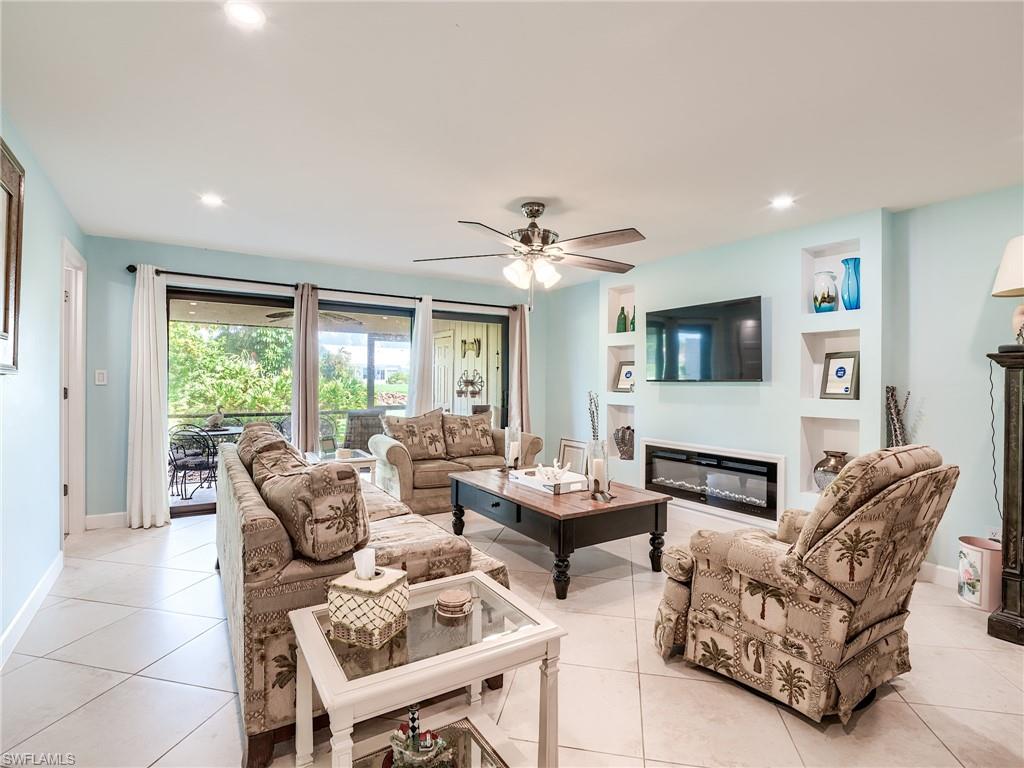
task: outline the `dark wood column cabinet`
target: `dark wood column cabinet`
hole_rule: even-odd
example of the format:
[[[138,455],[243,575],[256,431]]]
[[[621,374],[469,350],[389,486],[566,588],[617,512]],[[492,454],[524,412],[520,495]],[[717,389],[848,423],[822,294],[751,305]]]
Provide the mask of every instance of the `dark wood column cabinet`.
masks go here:
[[[1024,416],[1024,352],[988,354],[988,356],[1005,370],[1005,399],[1002,548],[1003,562],[1000,609],[990,614],[987,634],[1017,644],[1024,644],[1024,560],[1021,555],[1024,550],[1024,529],[1022,525],[1024,458],[1024,432],[1021,427]]]

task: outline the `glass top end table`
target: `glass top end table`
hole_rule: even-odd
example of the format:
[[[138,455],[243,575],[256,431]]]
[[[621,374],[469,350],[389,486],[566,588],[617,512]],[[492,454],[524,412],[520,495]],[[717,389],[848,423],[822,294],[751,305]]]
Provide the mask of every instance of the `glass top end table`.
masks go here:
[[[297,644],[296,705],[296,767],[312,764],[312,692],[314,684],[331,722],[331,768],[354,768],[353,756],[360,752],[351,741],[354,723],[461,689],[466,691],[467,712],[481,734],[493,726],[494,739],[508,741],[480,708],[483,681],[518,667],[540,662],[538,757],[532,763],[470,763],[474,768],[528,765],[557,768],[557,674],[560,639],[567,633],[533,606],[478,570],[410,586],[408,627],[378,650],[359,648],[333,638],[326,604],[289,612]],[[466,589],[472,595],[472,610],[463,618],[438,617],[434,605],[439,592],[454,588]],[[494,744],[489,735],[482,741]]]

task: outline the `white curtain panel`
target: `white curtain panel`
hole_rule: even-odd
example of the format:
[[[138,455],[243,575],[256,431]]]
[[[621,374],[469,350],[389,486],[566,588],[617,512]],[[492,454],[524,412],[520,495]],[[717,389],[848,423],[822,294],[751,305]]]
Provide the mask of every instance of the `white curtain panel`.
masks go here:
[[[318,387],[319,383],[318,290],[316,286],[308,283],[302,283],[297,286],[295,298],[293,357],[292,430],[292,440],[295,446],[305,452],[317,451],[319,446],[319,418]]]
[[[168,343],[167,338],[166,282],[152,265],[139,265],[137,269],[132,319],[131,362],[127,483],[127,509],[130,528],[148,528],[167,524],[170,520],[167,465],[169,448],[167,390]]]
[[[531,426],[529,400],[529,310],[527,306],[520,304],[511,311],[509,320],[510,374],[510,383],[509,424],[520,428],[523,432],[531,432]]]
[[[432,300],[431,296],[422,296],[416,306],[412,338],[411,361],[411,374],[408,400],[407,415],[412,416],[423,414],[433,409],[434,398],[433,393],[433,345]]]

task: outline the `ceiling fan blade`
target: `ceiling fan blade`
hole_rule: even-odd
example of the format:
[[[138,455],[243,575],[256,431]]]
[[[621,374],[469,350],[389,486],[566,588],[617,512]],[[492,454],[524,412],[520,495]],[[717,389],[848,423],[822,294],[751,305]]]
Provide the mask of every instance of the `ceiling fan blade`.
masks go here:
[[[584,255],[563,253],[556,256],[552,254],[552,259],[554,263],[585,268],[605,272],[623,274],[633,269],[634,265],[626,263]]]
[[[505,245],[514,249],[523,247],[523,244],[504,233],[479,222],[465,221],[460,220],[458,223],[466,225],[473,228],[478,232],[497,239],[504,243]]]
[[[597,233],[556,242],[550,247],[570,251],[585,250],[625,244],[644,240],[645,236],[633,227],[605,232]]]
[[[469,259],[495,257],[510,258],[518,257],[516,253],[498,253],[494,254],[471,255],[463,256],[414,259],[413,263],[422,262],[427,262]]]

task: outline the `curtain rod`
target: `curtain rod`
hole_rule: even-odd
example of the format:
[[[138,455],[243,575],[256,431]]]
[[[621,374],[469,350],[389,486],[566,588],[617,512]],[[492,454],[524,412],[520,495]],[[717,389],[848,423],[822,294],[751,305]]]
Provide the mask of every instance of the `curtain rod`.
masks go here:
[[[298,288],[297,284],[268,281],[245,278],[236,278],[185,272],[166,270],[157,268],[156,275],[170,275],[237,282],[245,282],[254,284],[281,287]],[[422,297],[345,289],[323,288],[321,290],[375,297],[411,300],[419,302]],[[517,310],[517,305],[508,305],[441,299],[436,299],[439,303],[492,308],[507,309],[513,311]],[[130,264],[125,269],[130,273],[137,272],[137,265]]]

